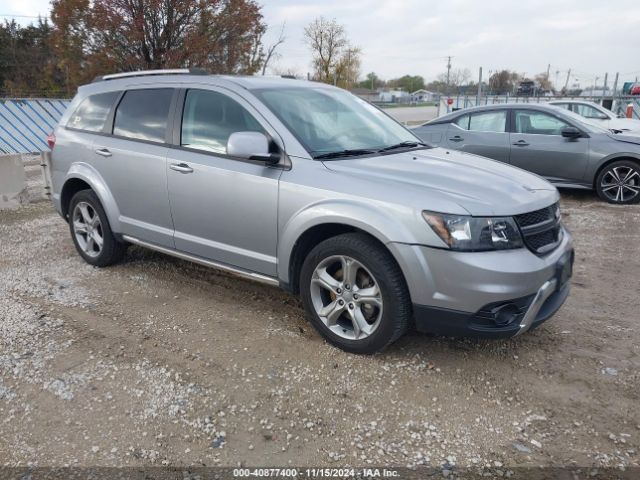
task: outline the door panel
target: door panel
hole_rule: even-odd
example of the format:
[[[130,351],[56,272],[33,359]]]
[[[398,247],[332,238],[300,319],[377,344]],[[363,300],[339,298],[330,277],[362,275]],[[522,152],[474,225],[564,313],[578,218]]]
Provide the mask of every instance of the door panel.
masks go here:
[[[113,127],[113,136],[96,137],[93,147],[96,164],[100,165],[99,170],[107,182],[119,207],[123,233],[166,247],[173,248],[173,227],[167,192],[166,161],[168,149],[165,143],[169,130],[169,114],[175,91],[170,88],[136,88],[125,92],[114,112]]]
[[[507,122],[507,112],[503,110],[482,112],[462,116],[454,123],[450,124],[447,133],[447,143],[450,148],[482,156],[507,163],[509,159],[510,145],[506,126]]]
[[[175,148],[170,151],[167,171],[169,194],[175,232],[174,238],[176,249],[201,257],[266,275],[276,276],[277,218],[278,184],[282,170],[257,162],[236,159],[226,155],[226,142],[230,134],[239,131],[265,131],[251,107],[239,97],[216,90],[194,90],[187,90],[182,121],[180,142],[185,148]]]
[[[210,154],[174,149],[170,155],[168,175],[171,208],[175,229],[175,249],[230,265],[272,276],[276,276],[277,210],[278,182],[282,170],[248,162],[219,157]],[[176,164],[180,167],[186,165],[194,171],[185,173],[170,168]]]
[[[514,110],[514,132],[510,134],[511,147],[510,164],[535,173],[555,182],[562,183],[582,182],[585,174],[588,158],[589,138],[572,139],[563,137],[561,133],[562,128],[570,125],[564,121],[545,112],[521,110]]]
[[[96,137],[93,147],[94,163],[110,188],[120,211],[120,220],[122,224],[123,233],[166,247],[173,248],[173,228],[167,192],[166,160],[168,149],[165,145],[155,145],[112,137]],[[95,152],[100,150],[104,155]],[[104,156],[105,151],[108,155]]]

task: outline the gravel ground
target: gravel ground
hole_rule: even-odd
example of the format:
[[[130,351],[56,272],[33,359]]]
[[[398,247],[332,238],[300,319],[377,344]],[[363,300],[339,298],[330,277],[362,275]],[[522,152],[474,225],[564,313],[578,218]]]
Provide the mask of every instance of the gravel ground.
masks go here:
[[[299,465],[324,466],[430,466],[452,471],[466,467],[512,468],[525,466],[636,467],[640,464],[640,337],[639,328],[640,207],[604,205],[591,193],[563,193],[562,214],[574,235],[577,255],[573,291],[562,310],[542,327],[515,340],[479,341],[442,338],[411,333],[380,355],[366,357],[346,354],[325,343],[306,321],[298,299],[278,290],[132,246],[124,263],[98,270],[84,263],[75,252],[66,226],[47,201],[0,213],[0,466],[276,466]]]

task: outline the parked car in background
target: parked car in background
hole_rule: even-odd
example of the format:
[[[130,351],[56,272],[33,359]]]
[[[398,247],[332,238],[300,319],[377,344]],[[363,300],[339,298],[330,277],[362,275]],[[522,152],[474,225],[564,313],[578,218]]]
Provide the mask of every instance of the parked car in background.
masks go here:
[[[618,116],[611,111],[594,102],[579,100],[560,100],[556,101],[550,101],[549,104],[572,111],[584,118],[586,123],[594,124],[610,130],[617,130],[623,132],[632,132],[635,134],[640,134],[640,120],[627,118],[622,115]]]
[[[483,156],[516,166],[540,175],[560,187],[595,189],[602,199],[611,203],[636,203],[640,201],[640,137],[626,134],[616,134],[609,130],[586,123],[576,114],[555,106],[539,104],[503,104],[477,107],[455,112],[433,120],[413,129],[414,133],[428,143]]]
[[[632,86],[631,87],[629,93],[631,95],[640,95],[640,83],[637,83]]]
[[[103,267],[121,259],[128,244],[135,244],[299,293],[311,323],[330,342],[349,352],[375,353],[399,338],[414,324],[420,330],[450,335],[512,337],[537,326],[557,312],[569,293],[573,258],[572,238],[561,222],[558,191],[542,178],[497,162],[422,144],[414,134],[369,103],[341,89],[313,82],[263,77],[237,77],[158,71],[112,75],[81,87],[50,139],[54,207],[67,222],[79,255],[90,264]]]

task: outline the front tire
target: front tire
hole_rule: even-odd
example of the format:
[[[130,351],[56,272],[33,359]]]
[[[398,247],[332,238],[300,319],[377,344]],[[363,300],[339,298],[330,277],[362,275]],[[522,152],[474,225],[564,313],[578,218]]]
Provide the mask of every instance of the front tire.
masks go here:
[[[321,242],[309,254],[303,264],[300,277],[300,292],[308,318],[321,335],[337,347],[348,352],[362,354],[372,354],[380,351],[399,338],[407,331],[411,320],[412,312],[410,297],[402,272],[390,253],[374,239],[360,232],[340,235]]]
[[[605,166],[596,179],[596,189],[600,198],[610,203],[617,204],[634,204],[640,202],[640,165],[635,162],[627,160],[619,160]]]
[[[100,267],[109,266],[121,260],[126,251],[126,245],[118,241],[114,236],[103,208],[96,194],[91,190],[83,190],[76,193],[71,200],[69,210],[69,225],[72,239],[79,254],[89,264]]]

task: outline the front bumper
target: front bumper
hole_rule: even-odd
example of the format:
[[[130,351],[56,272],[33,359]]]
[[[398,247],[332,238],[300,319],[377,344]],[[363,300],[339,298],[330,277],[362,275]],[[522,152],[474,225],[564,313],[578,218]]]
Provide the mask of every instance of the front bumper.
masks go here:
[[[565,301],[570,291],[570,283],[567,278],[559,278],[558,266],[569,262],[569,273],[573,258],[572,236],[565,229],[562,241],[556,249],[543,256],[536,255],[524,248],[504,251],[482,252],[458,252],[421,246],[400,244],[389,244],[405,275],[414,307],[414,314],[417,330],[453,336],[510,337],[536,327],[555,313]],[[495,321],[497,314],[506,304],[511,313],[510,322]]]
[[[534,296],[503,302],[507,304],[517,302],[524,303],[520,313],[516,315],[513,322],[506,325],[498,325],[490,315],[491,310],[490,305],[472,314],[465,312],[421,305],[413,305],[416,330],[447,336],[489,338],[506,338],[516,336],[535,328],[554,315],[568,297],[570,290],[570,281],[556,291],[557,279],[549,279]]]

